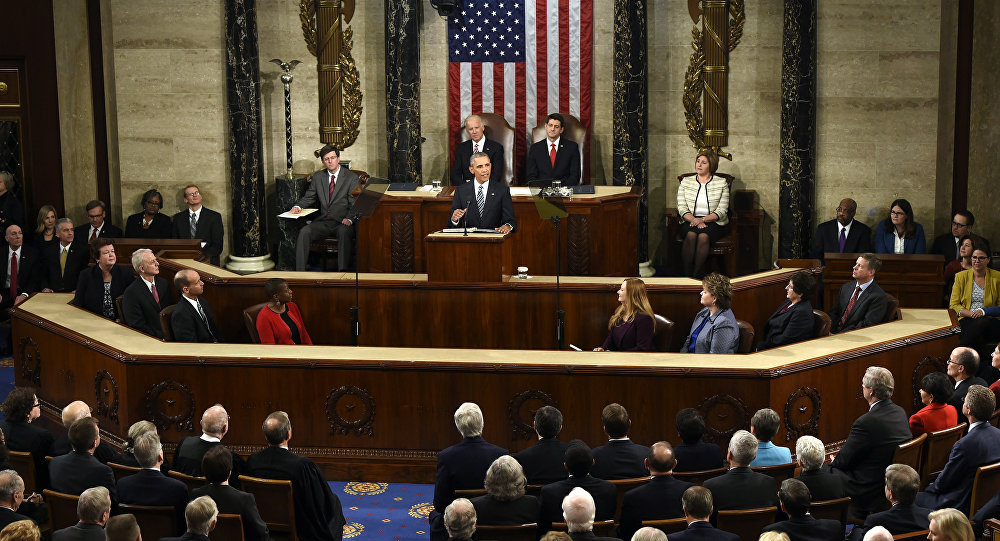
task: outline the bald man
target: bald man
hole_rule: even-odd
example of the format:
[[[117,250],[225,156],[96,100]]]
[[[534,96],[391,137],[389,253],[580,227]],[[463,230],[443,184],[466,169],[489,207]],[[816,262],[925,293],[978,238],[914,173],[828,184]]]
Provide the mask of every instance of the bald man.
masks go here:
[[[644,463],[652,476],[650,482],[627,492],[622,502],[620,522],[617,533],[621,539],[630,539],[641,526],[642,521],[678,518],[684,516],[681,504],[681,496],[692,483],[675,479],[672,474],[676,461],[671,443],[660,440],[652,445]]]
[[[91,416],[91,409],[85,402],[77,400],[64,407],[62,411],[61,416],[64,427],[68,430],[72,423],[79,419]],[[111,444],[102,439],[95,451],[94,455],[100,462],[105,464],[109,462],[120,463],[119,459],[120,455]],[[67,434],[63,434],[55,438],[52,449],[52,456],[59,456],[64,455],[72,451],[72,447]]]
[[[819,225],[816,231],[809,257],[825,261],[824,254],[828,252],[841,253],[864,253],[872,251],[872,231],[867,225],[854,220],[857,209],[857,202],[849,198],[845,198],[839,204],[836,210],[836,218]]]
[[[221,404],[216,404],[205,410],[201,419],[202,435],[198,437],[186,436],[179,442],[175,451],[173,469],[182,473],[194,476],[203,476],[202,467],[202,460],[207,450],[216,445],[220,445],[229,428],[229,416],[225,408]],[[245,460],[238,454],[232,451],[233,468],[229,483],[238,489],[240,486],[238,476],[246,473],[246,467]]]

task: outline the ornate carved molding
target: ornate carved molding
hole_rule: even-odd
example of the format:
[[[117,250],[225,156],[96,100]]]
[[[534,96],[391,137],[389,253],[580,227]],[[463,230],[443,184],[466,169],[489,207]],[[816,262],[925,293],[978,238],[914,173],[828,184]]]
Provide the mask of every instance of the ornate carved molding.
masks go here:
[[[589,216],[584,214],[569,214],[567,228],[567,243],[568,275],[583,276],[590,275],[590,253],[589,249],[590,229]]]
[[[353,431],[358,435],[367,435],[374,438],[373,425],[376,405],[374,400],[366,389],[361,388],[351,385],[345,385],[331,391],[326,400],[326,414],[331,426],[330,434],[348,434]],[[354,418],[350,420],[345,418],[341,413],[341,409]],[[355,412],[359,405],[363,407],[359,412]]]
[[[19,341],[20,359],[22,372],[22,376],[27,380],[32,382],[36,385],[40,385],[41,360],[38,346],[34,339],[30,337],[24,337]]]
[[[519,439],[529,439],[535,436],[533,425],[534,414],[536,410],[531,410],[529,416],[530,420],[526,422],[522,414],[522,408],[529,400],[537,400],[548,406],[558,407],[558,403],[551,395],[540,390],[530,389],[521,392],[512,397],[508,404],[508,419],[515,437]]]
[[[819,435],[819,429],[818,424],[821,412],[821,398],[818,390],[811,387],[800,387],[788,397],[784,407],[784,420],[786,428],[785,442],[789,442],[805,435]]]
[[[390,228],[392,269],[394,273],[414,273],[414,268],[414,218],[411,212],[392,212],[390,220]]]
[[[145,394],[144,403],[147,416],[161,431],[167,429],[171,426],[176,426],[178,431],[194,431],[193,419],[195,407],[194,395],[188,387],[171,379],[152,385]],[[177,409],[178,399],[181,403],[178,413],[171,415],[169,411]]]
[[[100,370],[95,377],[95,386],[96,406],[95,415],[104,416],[116,422],[118,421],[119,388],[113,376],[106,370]]]
[[[721,444],[727,442],[733,433],[747,426],[750,417],[748,409],[741,399],[728,394],[717,394],[705,399],[697,408],[703,415],[706,425],[706,440]]]
[[[913,411],[916,411],[923,407],[919,391],[922,378],[929,373],[934,372],[946,372],[947,368],[946,359],[935,357],[927,356],[920,360],[915,367],[911,375],[911,385],[913,400]]]

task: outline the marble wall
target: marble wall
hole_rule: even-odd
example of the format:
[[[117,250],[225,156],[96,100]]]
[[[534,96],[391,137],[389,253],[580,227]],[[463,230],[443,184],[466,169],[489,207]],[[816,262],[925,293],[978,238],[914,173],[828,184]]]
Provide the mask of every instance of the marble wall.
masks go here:
[[[996,181],[996,157],[1000,151],[1000,136],[996,128],[1000,123],[1000,109],[996,108],[1000,100],[1000,88],[997,84],[996,67],[1000,57],[1000,35],[997,31],[1000,26],[1000,4],[988,1],[976,1],[975,6],[973,45],[973,66],[968,187],[968,206],[976,216],[975,232],[991,239],[994,251],[1000,240],[1000,216],[996,212],[995,199],[1000,193]]]

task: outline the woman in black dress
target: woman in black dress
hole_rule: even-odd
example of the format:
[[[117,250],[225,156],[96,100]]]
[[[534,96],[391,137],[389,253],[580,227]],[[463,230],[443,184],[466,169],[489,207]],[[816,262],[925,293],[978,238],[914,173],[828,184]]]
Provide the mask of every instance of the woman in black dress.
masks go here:
[[[114,300],[123,294],[128,285],[133,281],[134,275],[131,268],[117,265],[114,245],[112,240],[104,237],[98,237],[91,246],[92,255],[98,263],[85,269],[80,274],[74,299],[72,304],[113,320],[119,318]]]
[[[654,313],[647,297],[645,284],[640,278],[628,278],[623,281],[618,293],[619,307],[611,317],[608,325],[609,333],[603,344],[593,351],[654,351],[653,341],[654,327]]]

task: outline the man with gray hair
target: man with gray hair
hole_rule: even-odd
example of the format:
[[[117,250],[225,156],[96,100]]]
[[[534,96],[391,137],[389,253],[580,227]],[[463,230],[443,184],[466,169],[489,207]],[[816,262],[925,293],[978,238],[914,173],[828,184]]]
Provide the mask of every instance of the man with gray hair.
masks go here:
[[[75,525],[55,531],[52,538],[53,541],[105,541],[104,527],[110,517],[111,503],[109,491],[104,487],[93,487],[83,492],[78,500],[77,511],[79,522]]]
[[[746,430],[739,430],[730,439],[727,456],[730,467],[729,471],[723,475],[704,481],[703,486],[711,491],[715,510],[740,510],[774,506],[777,488],[775,479],[768,475],[752,471],[749,466],[756,456],[758,445],[756,437]]]
[[[631,537],[631,541],[668,541],[666,534],[661,530],[657,528],[646,526],[648,527],[643,527],[636,531],[634,535]]]
[[[106,541],[141,541],[141,532],[138,524],[133,514],[122,514],[109,519],[104,529],[106,536]]]
[[[979,354],[973,349],[968,347],[958,347],[951,352],[946,369],[947,375],[955,381],[954,390],[947,403],[953,406],[957,412],[957,420],[958,424],[970,422],[964,413],[963,407],[965,395],[973,384],[988,387],[989,383],[977,376],[980,364]]]
[[[891,536],[929,529],[929,513],[934,510],[915,505],[914,501],[920,488],[920,475],[910,466],[903,464],[891,464],[885,470],[885,496],[890,502],[892,506],[889,510],[871,514],[865,520],[863,527],[855,527],[850,537],[851,541],[856,541],[867,537],[866,531],[879,527],[885,527]]]
[[[429,516],[431,541],[443,541],[447,536],[443,523],[443,512],[455,497],[454,491],[458,490],[483,488],[483,481],[490,466],[498,457],[508,454],[507,450],[487,442],[482,436],[484,423],[482,411],[476,403],[466,402],[458,407],[454,414],[454,424],[463,437],[462,441],[439,452],[438,456],[433,503],[434,509]]]
[[[562,505],[563,516],[570,536],[573,540],[613,541],[618,538],[596,536],[593,532],[593,526],[596,509],[594,500],[592,495],[581,487],[574,487],[563,500]]]
[[[708,521],[713,512],[713,499],[711,491],[701,486],[692,486],[683,493],[681,500],[685,518],[688,525],[686,529],[675,533],[670,533],[669,541],[740,541],[740,537],[736,534],[717,529]]]
[[[856,419],[844,444],[831,465],[831,469],[843,477],[849,495],[855,507],[865,514],[883,507],[884,503],[882,478],[886,467],[891,463],[897,446],[912,438],[907,415],[903,409],[891,401],[895,379],[890,371],[882,367],[873,366],[867,368],[862,380],[862,394],[868,405],[868,411]]]
[[[208,535],[215,527],[217,522],[218,510],[215,502],[208,496],[201,496],[188,503],[184,512],[187,529],[181,537],[164,537],[159,541],[209,541]]]
[[[443,520],[447,533],[449,541],[471,541],[474,533],[477,520],[476,512],[474,507],[468,499],[464,498],[457,498],[446,507],[443,516]]]
[[[74,242],[75,234],[72,220],[63,217],[56,222],[54,230],[55,236],[58,241],[41,247],[42,275],[40,279],[40,286],[43,292],[58,292],[62,293],[75,291],[80,273],[89,264],[89,250],[85,244]]]
[[[812,436],[800,436],[796,442],[796,459],[801,468],[801,472],[798,478],[809,488],[813,501],[824,501],[842,498],[847,495],[842,478],[837,474],[832,472],[828,465],[823,465],[826,458],[825,448],[821,440]]]
[[[138,436],[135,441],[133,453],[142,469],[136,473],[123,478],[117,482],[119,501],[126,504],[154,506],[171,506],[175,508],[178,529],[183,528],[185,507],[190,498],[185,483],[164,475],[160,469],[163,462],[162,446],[159,437],[154,430]]]
[[[892,541],[893,535],[885,528],[881,526],[877,526],[864,533],[863,541]]]
[[[456,145],[450,180],[453,186],[458,186],[474,179],[473,173],[469,171],[468,165],[473,154],[478,153],[485,153],[493,165],[490,177],[491,182],[503,182],[504,177],[505,149],[501,143],[485,137],[485,128],[482,118],[477,114],[473,114],[465,119],[464,128],[470,138]]]
[[[229,414],[221,404],[215,404],[204,411],[200,422],[203,433],[200,437],[185,437],[178,443],[173,460],[173,469],[184,474],[195,476],[203,476],[201,468],[203,458],[206,451],[213,446],[220,445],[229,428]],[[236,488],[240,487],[238,476],[246,473],[246,462],[241,456],[233,451],[233,471],[230,477],[230,484]]]
[[[0,471],[0,529],[13,522],[24,520],[31,520],[30,517],[20,514],[16,511],[24,500],[24,485],[23,481],[17,472],[11,469]]]
[[[132,266],[139,276],[140,280],[134,280],[124,291],[122,301],[123,318],[126,325],[134,329],[158,338],[163,339],[163,334],[160,322],[160,312],[174,301],[168,281],[159,276],[159,261],[149,248],[141,248],[134,251],[131,258]]]
[[[72,447],[68,435],[68,429],[74,422],[82,418],[91,417],[91,408],[84,402],[80,400],[76,400],[64,407],[61,413],[61,419],[64,426],[67,430],[67,434],[57,436],[53,442],[51,456],[59,456],[64,455],[72,451]],[[111,444],[102,439],[93,455],[103,464],[110,462],[118,463],[120,455]]]

